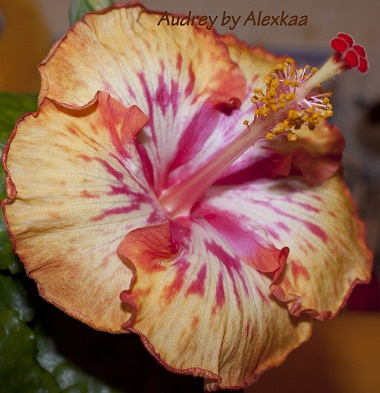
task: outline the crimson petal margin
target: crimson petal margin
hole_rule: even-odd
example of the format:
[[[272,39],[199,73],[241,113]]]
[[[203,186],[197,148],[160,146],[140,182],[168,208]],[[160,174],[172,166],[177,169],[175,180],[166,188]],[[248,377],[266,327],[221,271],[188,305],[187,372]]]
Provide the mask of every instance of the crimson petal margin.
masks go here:
[[[138,107],[126,108],[105,93],[99,92],[93,101],[81,108],[66,107],[45,98],[40,105],[37,113],[24,116],[18,123],[4,152],[3,161],[6,169],[8,198],[2,205],[15,250],[24,264],[28,275],[36,281],[41,295],[49,301],[69,314],[97,329],[114,332],[124,332],[121,327],[129,313],[119,300],[119,293],[131,282],[132,271],[121,262],[116,253],[118,245],[129,230],[165,219],[165,215],[146,181],[135,143],[136,135],[148,120]]]

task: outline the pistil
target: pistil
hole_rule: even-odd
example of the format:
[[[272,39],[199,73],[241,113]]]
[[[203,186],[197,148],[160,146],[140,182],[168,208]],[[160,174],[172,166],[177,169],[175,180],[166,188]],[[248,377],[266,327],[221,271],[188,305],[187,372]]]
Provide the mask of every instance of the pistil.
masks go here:
[[[287,59],[282,63],[276,66],[264,79],[266,86],[265,92],[261,89],[255,89],[252,98],[254,109],[254,114],[252,122],[245,121],[246,128],[233,140],[222,149],[203,166],[184,181],[165,190],[160,197],[160,202],[172,218],[184,215],[189,215],[194,204],[221,175],[224,171],[261,138],[265,137],[269,140],[280,134],[286,133],[288,141],[295,141],[297,137],[296,131],[305,124],[312,132],[319,120],[329,118],[332,114],[332,107],[329,101],[330,93],[321,91],[320,84],[350,68],[357,68],[363,73],[367,71],[368,67],[365,51],[361,46],[355,45],[353,39],[346,34],[341,33],[330,42],[335,52],[319,71],[308,66],[300,69],[296,68],[292,59]]]

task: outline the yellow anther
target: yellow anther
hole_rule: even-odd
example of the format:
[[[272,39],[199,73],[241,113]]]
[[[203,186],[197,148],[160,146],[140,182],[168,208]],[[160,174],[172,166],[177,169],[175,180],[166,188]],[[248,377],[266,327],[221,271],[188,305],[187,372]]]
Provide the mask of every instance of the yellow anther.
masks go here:
[[[310,69],[310,65],[300,69],[295,68],[294,60],[288,58],[282,63],[275,66],[268,75],[263,79],[266,86],[265,90],[257,88],[253,90],[254,94],[251,99],[255,106],[254,112],[255,116],[264,117],[276,113],[275,117],[283,119],[273,126],[272,130],[266,134],[266,139],[271,140],[277,135],[286,132],[288,141],[293,141],[297,140],[297,136],[293,131],[299,129],[304,125],[313,131],[320,118],[324,119],[332,115],[332,107],[328,97],[332,94],[324,92],[322,89],[315,89],[305,96],[301,93],[299,102],[294,102],[300,93],[298,89],[302,86],[305,81],[309,80],[312,74],[316,72],[315,68]],[[245,121],[244,125],[249,125]]]
[[[249,124],[248,120],[244,120],[243,123],[245,126],[248,126]]]
[[[293,66],[295,62],[294,61],[292,58],[288,58],[283,62],[288,65]]]
[[[288,93],[286,96],[286,100],[289,101],[290,101],[294,100],[296,95],[293,93]]]
[[[274,112],[277,112],[279,109],[277,105],[276,104],[272,104],[271,106],[271,110]]]
[[[288,118],[291,120],[295,120],[299,118],[300,118],[300,113],[298,111],[294,110],[289,110],[288,114]]]
[[[271,76],[269,75],[267,75],[264,79],[264,83],[267,85],[271,84],[272,80]]]
[[[294,133],[290,131],[289,131],[287,136],[287,140],[291,142],[293,142],[297,140],[297,135]]]

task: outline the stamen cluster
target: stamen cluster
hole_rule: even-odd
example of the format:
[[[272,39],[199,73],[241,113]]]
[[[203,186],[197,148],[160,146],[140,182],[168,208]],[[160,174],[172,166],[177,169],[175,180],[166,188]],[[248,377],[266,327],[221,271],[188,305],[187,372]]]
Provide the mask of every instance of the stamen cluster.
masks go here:
[[[298,139],[293,130],[300,129],[302,125],[306,125],[310,130],[314,130],[319,120],[328,118],[333,114],[331,105],[329,101],[331,93],[322,91],[320,85],[306,93],[302,87],[306,81],[310,79],[318,69],[308,66],[296,69],[293,59],[287,58],[285,61],[275,66],[264,80],[266,87],[265,92],[261,89],[254,89],[254,94],[251,99],[255,107],[254,113],[257,118],[265,118],[270,114],[274,114],[278,113],[279,120],[274,128],[266,134],[266,138],[270,140],[276,135],[287,132],[287,139],[292,142]]]

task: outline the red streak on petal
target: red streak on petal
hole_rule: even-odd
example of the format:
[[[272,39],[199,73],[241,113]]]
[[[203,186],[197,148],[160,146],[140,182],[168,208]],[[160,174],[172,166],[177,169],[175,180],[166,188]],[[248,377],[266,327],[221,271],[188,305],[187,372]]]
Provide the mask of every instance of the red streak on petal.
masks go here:
[[[203,297],[205,293],[205,280],[207,271],[207,267],[205,263],[198,272],[196,280],[194,280],[188,288],[186,292],[185,296],[187,296],[191,294],[200,295],[198,296]]]
[[[85,198],[96,199],[100,198],[100,195],[98,194],[92,193],[86,190],[82,190],[80,194],[81,197]]]
[[[239,292],[238,285],[238,281],[243,288],[246,295],[248,295],[248,289],[245,278],[242,271],[242,265],[241,261],[237,258],[230,255],[218,244],[213,241],[210,242],[206,241],[205,243],[206,247],[212,254],[218,258],[220,262],[225,268],[232,282],[235,296],[239,310],[241,307],[241,296]]]
[[[155,130],[154,113],[154,109],[153,104],[155,101],[155,99],[150,92],[149,89],[148,85],[146,81],[144,73],[139,73],[138,75],[139,81],[140,79],[141,86],[144,92],[145,102],[147,103],[148,107],[148,112],[149,120],[150,120],[148,124],[150,127],[152,132],[150,134],[152,138],[154,144],[157,148],[157,136]]]
[[[280,235],[272,228],[267,228],[268,233],[275,239],[278,240],[280,240]]]
[[[131,82],[126,79],[128,78],[124,78],[124,82],[126,86],[127,92],[128,90],[128,95],[134,100],[132,101],[136,101],[136,96],[134,91],[131,87],[129,83]],[[108,90],[106,91],[110,91],[112,90]]]
[[[309,250],[313,252],[316,252],[317,250],[317,249],[313,244],[306,240],[305,239],[305,243]]]
[[[247,338],[250,332],[252,327],[251,326],[251,318],[249,318],[247,322],[247,323],[246,327],[245,332]]]
[[[77,131],[73,128],[72,127],[68,127],[68,131],[73,135],[77,135]]]
[[[163,115],[165,116],[168,107],[170,102],[171,96],[169,93],[167,86],[165,82],[163,72],[164,72],[162,69],[162,73],[159,75],[158,80],[158,86],[156,92],[156,99],[157,103],[159,106]]]
[[[327,242],[328,240],[328,236],[324,230],[320,227],[317,225],[307,221],[303,221],[304,225],[306,226],[308,230],[318,237],[324,242]]]
[[[181,54],[179,52],[177,55],[177,60],[176,67],[177,71],[180,71],[182,67],[182,63],[183,59]]]
[[[290,229],[287,225],[282,222],[278,222],[274,225],[278,226],[278,228],[282,229],[284,231],[289,232],[290,230]]]
[[[173,116],[176,116],[181,99],[179,85],[180,84],[176,81],[172,80],[171,85],[171,100],[173,108]]]
[[[187,97],[191,95],[194,89],[195,81],[195,77],[193,69],[191,63],[188,68],[188,73],[189,81],[186,87],[185,92],[185,96]]]
[[[105,210],[105,211],[97,216],[91,218],[91,221],[94,222],[100,221],[111,216],[116,215],[128,214],[132,211],[139,210],[139,205],[138,203],[134,203],[127,206],[122,206],[110,209]]]
[[[312,198],[319,202],[323,202],[323,200],[320,196],[316,195],[311,195]]]
[[[302,207],[306,210],[312,212],[319,213],[320,211],[320,209],[319,209],[314,206],[307,203],[299,202],[297,202],[298,205]]]
[[[112,196],[118,195],[135,196],[137,193],[134,192],[126,186],[125,185],[122,185],[118,186],[111,186],[111,191],[107,192],[107,195]],[[138,194],[141,195],[143,194]]]
[[[224,306],[225,302],[225,292],[223,282],[224,277],[223,276],[222,272],[219,272],[218,279],[216,287],[216,295],[215,293],[216,304],[213,308],[212,314],[213,313],[214,315],[216,311]]]
[[[137,142],[136,145],[137,150],[139,154],[142,164],[145,177],[148,183],[151,187],[152,190],[153,188],[154,182],[153,167],[149,157],[145,148],[142,144]]]
[[[183,287],[185,282],[185,277],[188,270],[190,266],[190,262],[184,259],[180,259],[182,260],[176,262],[176,269],[175,276],[173,280],[169,285],[165,286],[163,290],[163,294],[165,301],[169,303],[176,298],[179,293]]]
[[[294,274],[295,279],[297,279],[302,276],[303,278],[304,276],[305,280],[309,280],[310,278],[310,276],[305,266],[304,266],[293,261],[291,264],[291,269],[293,276]]]
[[[194,330],[196,328],[199,322],[199,318],[200,317],[196,316],[195,317],[194,316],[191,324],[191,326]]]
[[[124,178],[124,174],[118,171],[114,168],[106,161],[97,157],[91,157],[82,154],[77,157],[82,159],[86,162],[96,161],[98,162],[104,167],[108,174],[109,174],[117,180],[117,181],[122,182]]]
[[[77,157],[82,159],[86,162],[90,162],[94,159],[86,155],[80,154],[82,155],[77,155],[79,156]]]
[[[129,188],[125,185],[122,185],[118,186],[111,186],[111,191],[107,192],[107,195],[111,196],[122,195],[128,196],[131,202],[146,203],[147,203],[151,202],[151,198],[146,194],[138,192],[136,192]]]
[[[124,175],[111,166],[109,163],[102,159],[96,158],[95,159],[95,160],[102,164],[108,173],[120,182],[122,182],[124,178]]]
[[[277,214],[291,219],[300,222],[304,225],[305,225],[308,230],[318,237],[324,242],[328,241],[328,236],[324,230],[320,227],[308,221],[300,219],[300,218],[294,215],[288,213],[276,207],[272,206],[271,208],[273,212]],[[260,201],[256,201],[257,204]],[[263,203],[261,203],[265,205],[267,204]]]
[[[257,285],[256,290],[263,302],[268,302],[269,299],[265,296],[262,290],[261,290]]]

